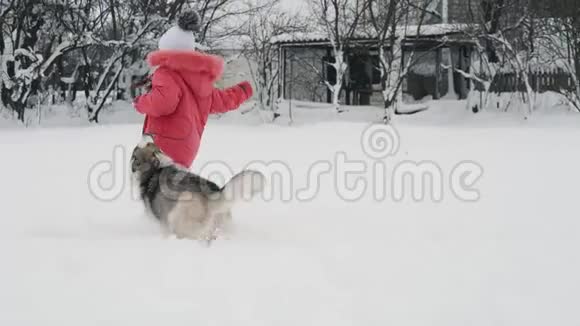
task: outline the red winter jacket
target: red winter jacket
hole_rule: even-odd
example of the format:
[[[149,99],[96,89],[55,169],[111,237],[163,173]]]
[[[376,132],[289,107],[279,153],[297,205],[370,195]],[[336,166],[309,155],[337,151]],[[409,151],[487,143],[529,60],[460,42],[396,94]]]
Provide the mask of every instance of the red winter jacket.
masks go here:
[[[223,90],[214,88],[214,82],[222,77],[224,61],[219,57],[194,51],[158,50],[148,55],[148,64],[158,69],[152,74],[151,90],[135,99],[134,106],[138,112],[146,115],[143,129],[144,133],[152,134],[154,141],[160,149],[177,163],[189,168],[197,154],[202,136],[209,114],[216,113],[222,113],[236,109],[254,93],[251,86],[247,81]]]

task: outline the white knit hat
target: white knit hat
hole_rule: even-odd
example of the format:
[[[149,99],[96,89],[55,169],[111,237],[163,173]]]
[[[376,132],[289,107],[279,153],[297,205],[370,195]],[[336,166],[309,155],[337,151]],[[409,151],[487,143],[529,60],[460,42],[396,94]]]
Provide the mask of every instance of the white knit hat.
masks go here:
[[[159,40],[158,44],[159,50],[195,50],[199,45],[196,41],[195,33],[199,32],[200,28],[200,18],[196,11],[188,11],[180,15],[176,25],[172,27],[163,34]]]

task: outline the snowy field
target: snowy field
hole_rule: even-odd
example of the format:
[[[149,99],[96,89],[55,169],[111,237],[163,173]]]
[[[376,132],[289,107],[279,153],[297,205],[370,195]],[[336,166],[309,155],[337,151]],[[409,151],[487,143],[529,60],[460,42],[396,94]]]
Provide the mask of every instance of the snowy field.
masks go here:
[[[25,129],[4,127],[0,129],[2,217],[0,221],[0,325],[265,325],[368,325],[385,326],[546,325],[571,326],[580,324],[580,218],[578,206],[580,175],[580,118],[570,113],[536,115],[524,122],[518,115],[482,113],[476,116],[443,101],[437,109],[416,115],[396,117],[398,147],[378,165],[387,167],[384,176],[370,169],[378,164],[364,149],[361,138],[372,120],[380,117],[380,111],[354,107],[341,118],[323,119],[335,114],[324,110],[295,110],[295,124],[262,125],[257,117],[234,115],[210,120],[199,156],[192,169],[209,177],[217,171],[237,171],[253,161],[263,162],[265,172],[287,165],[291,178],[272,178],[268,189],[273,196],[236,206],[234,233],[206,248],[196,242],[163,238],[155,222],[145,216],[141,203],[135,200],[129,185],[128,159],[141,131],[138,123]],[[415,202],[409,191],[401,201],[396,198],[394,170],[406,162],[430,162],[438,167],[442,177],[440,202],[428,197]],[[468,160],[484,172],[471,188],[479,192],[479,200],[465,202],[455,194],[450,179],[455,166]],[[341,154],[367,168],[361,175],[368,188],[355,200],[345,200],[345,189],[336,182],[347,169],[336,162]],[[120,195],[110,200],[100,200],[89,178],[91,169],[114,160],[112,173],[104,175],[102,186],[114,181],[110,195],[118,190]],[[309,188],[313,195],[306,202],[295,195],[307,185],[312,166],[329,166],[331,172],[320,177],[318,189]],[[374,200],[374,188],[386,179],[386,194],[382,200]],[[117,145],[123,146],[126,157],[114,152]]]

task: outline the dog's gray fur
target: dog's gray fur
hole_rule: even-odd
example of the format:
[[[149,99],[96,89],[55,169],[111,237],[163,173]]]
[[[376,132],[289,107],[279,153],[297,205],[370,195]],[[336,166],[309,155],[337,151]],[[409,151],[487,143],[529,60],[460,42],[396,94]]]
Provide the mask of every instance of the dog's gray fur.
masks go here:
[[[210,181],[190,172],[176,164],[164,154],[153,142],[145,140],[134,149],[131,159],[131,169],[139,188],[140,196],[144,203],[147,211],[162,223],[168,232],[173,234],[179,238],[184,238],[209,241],[216,239],[219,230],[231,223],[231,209],[235,202],[243,197],[250,198],[263,190],[264,182],[264,177],[260,172],[248,170],[242,172],[233,177],[225,186],[221,187]]]

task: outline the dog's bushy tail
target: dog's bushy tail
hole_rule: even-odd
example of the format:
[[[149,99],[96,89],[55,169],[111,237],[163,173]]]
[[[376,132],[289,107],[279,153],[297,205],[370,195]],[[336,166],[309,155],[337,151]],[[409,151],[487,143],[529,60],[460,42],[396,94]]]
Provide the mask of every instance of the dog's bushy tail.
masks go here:
[[[260,172],[252,170],[244,170],[234,176],[224,185],[219,193],[213,201],[212,209],[214,212],[223,213],[227,212],[232,208],[235,203],[242,201],[249,201],[256,195],[262,192],[265,186],[265,176]]]

